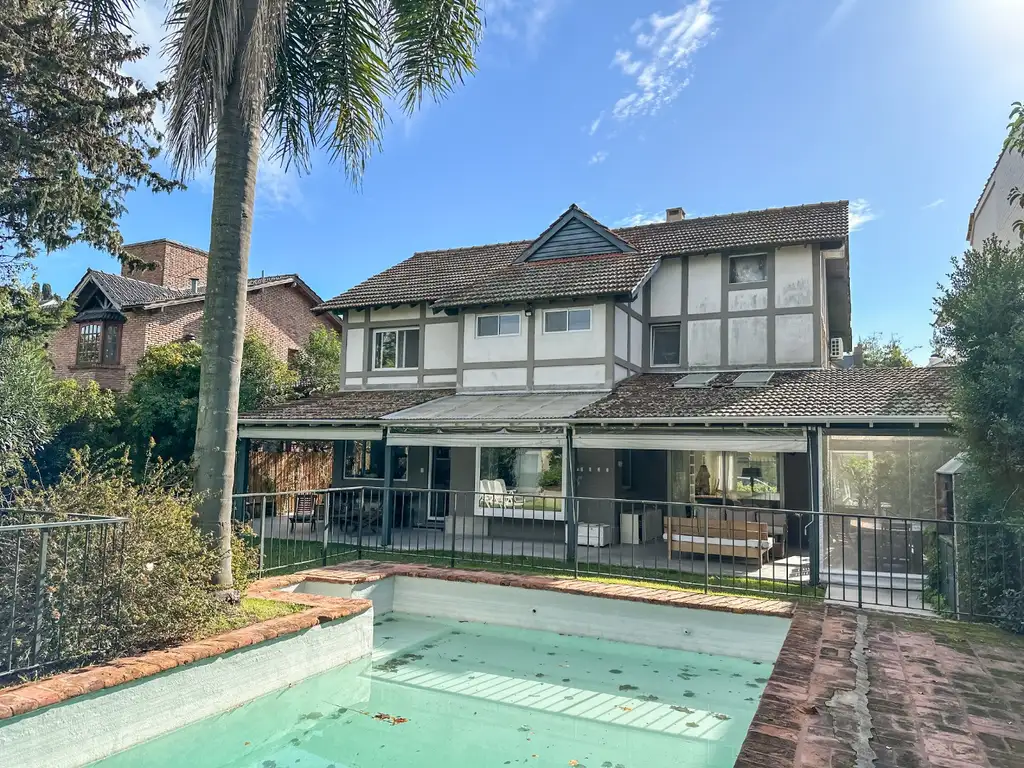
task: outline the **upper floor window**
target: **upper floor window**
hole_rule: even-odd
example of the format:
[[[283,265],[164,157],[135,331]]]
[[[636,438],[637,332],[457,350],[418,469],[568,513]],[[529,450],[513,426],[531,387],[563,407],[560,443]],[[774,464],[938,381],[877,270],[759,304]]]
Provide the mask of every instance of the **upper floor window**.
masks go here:
[[[729,284],[737,284],[767,281],[767,256],[763,254],[748,254],[731,256],[729,262]]]
[[[374,370],[399,369],[408,369],[419,368],[419,346],[420,330],[415,327],[405,329],[383,329],[374,331],[373,366]]]
[[[476,325],[477,337],[516,336],[520,335],[520,315],[516,313],[503,314],[483,315],[477,316]]]
[[[121,332],[121,323],[116,321],[88,321],[80,324],[76,355],[76,361],[78,365],[118,365],[120,356]]]
[[[544,324],[543,328],[545,333],[571,332],[578,331],[589,331],[591,327],[591,308],[583,309],[568,309],[548,310],[544,311]]]
[[[681,339],[681,328],[680,324],[651,325],[651,366],[676,366],[680,365]]]

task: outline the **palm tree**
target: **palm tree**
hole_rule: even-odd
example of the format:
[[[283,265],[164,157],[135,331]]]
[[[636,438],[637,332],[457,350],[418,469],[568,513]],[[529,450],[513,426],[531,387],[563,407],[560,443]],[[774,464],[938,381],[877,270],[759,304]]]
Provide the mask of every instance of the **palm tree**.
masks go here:
[[[387,119],[386,104],[392,99],[406,112],[414,111],[426,95],[439,101],[475,69],[474,58],[482,26],[477,0],[170,0],[167,50],[170,55],[170,104],[167,132],[171,158],[187,179],[214,153],[214,185],[204,319],[199,410],[194,458],[201,528],[212,533],[222,556],[213,582],[224,587],[231,586],[231,507],[248,260],[261,144],[267,139],[275,156],[306,170],[317,147],[342,162],[349,179],[358,184],[370,153],[379,148]],[[92,24],[124,23],[136,0],[70,0],[85,6]]]

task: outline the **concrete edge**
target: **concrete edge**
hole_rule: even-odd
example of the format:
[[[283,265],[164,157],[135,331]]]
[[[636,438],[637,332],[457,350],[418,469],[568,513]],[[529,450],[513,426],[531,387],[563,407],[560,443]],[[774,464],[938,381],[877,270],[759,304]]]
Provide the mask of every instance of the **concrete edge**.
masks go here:
[[[305,610],[178,646],[149,652],[138,656],[120,658],[104,664],[95,665],[0,690],[0,722],[74,699],[79,696],[139,680],[182,666],[287,635],[298,633],[318,625],[360,614],[370,609],[372,604],[368,600],[335,598],[309,594],[296,594],[278,591],[277,579],[265,579],[252,583],[245,596],[310,606]]]

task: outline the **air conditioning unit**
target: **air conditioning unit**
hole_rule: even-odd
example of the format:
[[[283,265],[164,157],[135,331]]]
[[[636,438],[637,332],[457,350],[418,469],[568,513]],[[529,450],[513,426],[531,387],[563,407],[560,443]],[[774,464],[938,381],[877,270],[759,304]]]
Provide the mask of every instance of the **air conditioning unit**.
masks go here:
[[[831,337],[829,346],[830,356],[831,360],[841,360],[844,356],[844,343],[842,337]]]

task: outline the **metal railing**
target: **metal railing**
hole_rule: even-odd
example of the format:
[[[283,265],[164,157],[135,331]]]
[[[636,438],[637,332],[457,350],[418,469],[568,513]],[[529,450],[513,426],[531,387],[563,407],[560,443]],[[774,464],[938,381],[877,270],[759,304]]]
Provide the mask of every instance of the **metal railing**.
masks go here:
[[[711,593],[825,599],[857,606],[932,612],[963,618],[995,618],[1000,590],[1019,588],[1024,581],[1024,530],[1012,525],[785,509],[748,499],[736,504],[667,502],[662,500],[568,497],[555,493],[522,493],[501,488],[478,492],[365,486],[236,495],[236,516],[251,525],[263,574],[274,574],[365,558],[461,567],[522,571],[666,584]]]
[[[0,508],[0,685],[57,668],[73,666],[103,655],[114,641],[120,618],[119,580],[113,577],[123,561],[126,518],[85,515],[58,515],[40,510]]]

